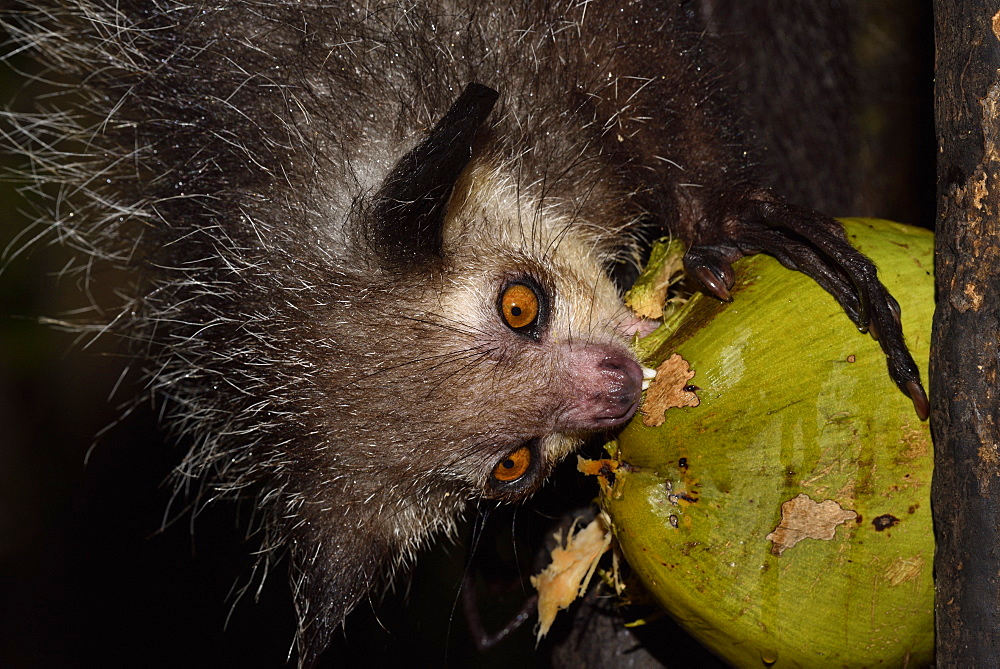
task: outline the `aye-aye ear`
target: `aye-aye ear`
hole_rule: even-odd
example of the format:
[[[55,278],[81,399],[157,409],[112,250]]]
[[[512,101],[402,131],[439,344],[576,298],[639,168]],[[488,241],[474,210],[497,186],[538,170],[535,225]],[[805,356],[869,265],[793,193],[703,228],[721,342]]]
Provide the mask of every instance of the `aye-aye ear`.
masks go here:
[[[381,260],[393,266],[421,263],[441,255],[443,222],[447,204],[455,185],[471,158],[473,142],[478,131],[493,109],[499,94],[495,90],[473,82],[468,85],[427,137],[398,161],[377,193],[366,224],[369,243]]]

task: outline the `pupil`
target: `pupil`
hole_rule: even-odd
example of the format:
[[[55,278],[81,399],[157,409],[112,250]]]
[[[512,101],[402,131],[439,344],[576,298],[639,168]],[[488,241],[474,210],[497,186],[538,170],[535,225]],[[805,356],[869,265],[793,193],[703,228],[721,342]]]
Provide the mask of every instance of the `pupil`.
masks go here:
[[[506,469],[510,469],[514,467],[515,465],[514,461],[511,459],[506,459],[502,464],[502,466]]]
[[[511,308],[511,312],[513,316],[520,316],[522,312],[521,308],[517,306],[512,306]]]

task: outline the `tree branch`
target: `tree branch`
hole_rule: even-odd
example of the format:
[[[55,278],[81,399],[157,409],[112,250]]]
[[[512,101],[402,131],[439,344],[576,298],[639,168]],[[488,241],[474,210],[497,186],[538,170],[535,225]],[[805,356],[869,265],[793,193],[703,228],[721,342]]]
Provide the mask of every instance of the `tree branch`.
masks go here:
[[[1000,199],[1000,3],[995,0],[935,0],[936,71],[936,121],[939,144],[936,267],[937,310],[935,314],[931,357],[932,429],[936,452],[932,495],[937,547],[935,559],[937,651],[937,667],[1000,666],[1000,421],[998,417],[998,341],[1000,337]]]

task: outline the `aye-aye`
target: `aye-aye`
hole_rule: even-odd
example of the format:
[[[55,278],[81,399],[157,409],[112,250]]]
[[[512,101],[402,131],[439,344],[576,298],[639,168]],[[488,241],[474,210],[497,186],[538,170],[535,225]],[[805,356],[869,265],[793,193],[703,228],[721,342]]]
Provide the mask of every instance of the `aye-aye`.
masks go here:
[[[444,0],[331,2],[278,0],[39,0],[16,4],[3,15],[10,53],[27,49],[48,68],[65,93],[46,97],[38,112],[9,117],[6,139],[33,159],[32,172],[51,194],[47,226],[82,253],[130,268],[135,290],[109,327],[131,339],[170,428],[193,443],[178,478],[199,480],[205,496],[252,496],[261,510],[265,561],[290,552],[302,664],[314,662],[349,612],[436,535],[449,532],[470,498],[524,499],[583,438],[624,424],[640,403],[642,373],[629,346],[641,325],[625,311],[610,271],[638,255],[643,235],[672,233],[686,243],[685,270],[711,293],[727,301],[738,257],[763,252],[812,277],[836,298],[859,329],[878,334],[894,381],[925,417],[928,403],[901,332],[897,305],[833,219],[795,206],[765,187],[715,49],[690,2],[652,2]]]

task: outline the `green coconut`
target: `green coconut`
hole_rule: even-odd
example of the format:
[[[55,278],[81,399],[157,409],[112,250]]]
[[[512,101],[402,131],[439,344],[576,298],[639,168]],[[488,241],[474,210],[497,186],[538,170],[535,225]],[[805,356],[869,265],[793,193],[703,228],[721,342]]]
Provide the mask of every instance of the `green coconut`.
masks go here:
[[[649,406],[626,427],[613,450],[619,466],[605,482],[602,502],[612,521],[614,534],[630,566],[667,612],[696,639],[728,662],[740,666],[810,667],[921,666],[933,660],[933,541],[929,492],[933,457],[928,425],[917,418],[911,401],[891,382],[879,343],[857,331],[834,299],[804,275],[789,271],[767,256],[757,256],[737,262],[732,304],[698,294],[667,319],[663,327],[644,341],[651,368],[672,359],[657,378],[669,387],[666,411]],[[880,278],[899,301],[908,345],[926,380],[933,306],[932,235],[920,229],[871,219],[843,221],[851,242],[877,264]]]

